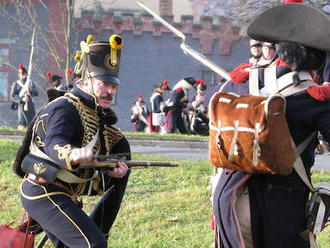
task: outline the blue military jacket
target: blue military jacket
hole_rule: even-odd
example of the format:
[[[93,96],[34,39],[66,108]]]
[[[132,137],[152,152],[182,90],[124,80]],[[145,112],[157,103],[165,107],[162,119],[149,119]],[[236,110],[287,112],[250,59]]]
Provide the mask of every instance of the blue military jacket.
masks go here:
[[[72,149],[82,147],[87,145],[99,130],[99,136],[93,148],[94,153],[108,156],[111,154],[125,154],[130,152],[130,148],[128,142],[119,129],[114,126],[117,120],[114,112],[110,109],[102,109],[97,106],[94,96],[75,86],[71,92],[48,103],[38,115],[34,123],[34,132],[33,141],[39,149],[50,157],[58,166],[73,172],[76,175],[82,178],[90,178],[94,173],[93,169],[77,169],[72,168],[69,158]]]
[[[271,248],[287,247],[300,248],[307,247],[310,245],[298,235],[306,229],[306,222],[305,209],[309,194],[309,190],[294,170],[289,176],[284,176],[264,174],[247,174],[242,172],[227,170],[225,169],[221,176],[215,192],[214,201],[215,216],[219,231],[222,247],[231,248],[243,247],[242,242],[237,227],[237,221],[233,212],[233,207],[235,196],[237,189],[243,185],[248,188],[250,197],[251,217],[252,234],[254,242],[253,247],[260,248],[264,247]],[[316,100],[305,92],[287,97],[286,116],[292,137],[296,145],[300,144],[314,132],[319,131],[328,143],[330,140],[330,103]],[[310,170],[314,162],[314,151],[318,141],[315,138],[307,147],[301,155],[302,160],[307,173],[310,177]],[[280,238],[284,236],[289,237],[287,241]]]

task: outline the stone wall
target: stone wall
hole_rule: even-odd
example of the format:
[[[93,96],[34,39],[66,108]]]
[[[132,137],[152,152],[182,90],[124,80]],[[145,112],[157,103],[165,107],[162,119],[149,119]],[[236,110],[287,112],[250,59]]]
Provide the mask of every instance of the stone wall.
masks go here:
[[[205,67],[188,55],[185,55],[179,47],[181,40],[175,36],[165,27],[160,23],[153,20],[152,16],[146,14],[138,17],[129,13],[119,16],[115,16],[109,12],[97,17],[92,11],[87,11],[82,13],[82,17],[76,23],[76,27],[82,41],[89,34],[94,34],[98,40],[108,40],[109,36],[114,33],[121,34],[124,40],[124,46],[122,51],[120,79],[122,83],[119,87],[117,100],[114,108],[119,118],[118,126],[125,130],[131,130],[130,116],[131,112],[130,108],[137,94],[142,93],[149,107],[149,99],[153,90],[152,85],[163,80],[169,80],[170,87],[184,77],[191,76],[198,78],[202,78]],[[229,71],[239,64],[247,60],[248,56],[247,39],[241,37],[237,26],[232,26],[227,20],[223,20],[222,25],[212,25],[212,17],[202,17],[200,25],[193,24],[193,20],[192,16],[182,16],[181,23],[173,23],[173,16],[163,16],[167,21],[171,23],[185,34],[187,38],[187,43],[194,49],[202,53],[214,62]],[[165,94],[165,99],[169,96]]]

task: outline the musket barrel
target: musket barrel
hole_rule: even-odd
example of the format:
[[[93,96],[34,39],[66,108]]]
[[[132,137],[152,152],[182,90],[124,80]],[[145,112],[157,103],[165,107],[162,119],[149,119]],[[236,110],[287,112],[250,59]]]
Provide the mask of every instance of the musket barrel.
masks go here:
[[[128,161],[123,160],[128,166],[129,167],[178,167],[178,163],[174,162],[162,161],[146,161],[130,160],[126,160]],[[109,167],[114,168],[117,166],[117,162],[121,161],[122,160],[110,159],[109,160],[101,161],[94,161],[94,164],[90,166],[90,168],[97,167]],[[85,168],[89,168],[89,166],[84,166],[86,165],[82,166]]]
[[[129,160],[124,162],[130,167],[178,167],[178,163],[174,162],[160,161],[141,161]]]

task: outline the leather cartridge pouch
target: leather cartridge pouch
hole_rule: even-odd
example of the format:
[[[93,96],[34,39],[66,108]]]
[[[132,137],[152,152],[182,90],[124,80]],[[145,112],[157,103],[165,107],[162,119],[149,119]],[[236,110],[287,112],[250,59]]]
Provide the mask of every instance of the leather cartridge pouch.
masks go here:
[[[26,173],[31,173],[35,175],[43,178],[47,180],[54,181],[57,177],[58,172],[61,168],[53,162],[39,157],[31,154],[27,154],[24,158],[21,164],[21,166],[22,170]]]

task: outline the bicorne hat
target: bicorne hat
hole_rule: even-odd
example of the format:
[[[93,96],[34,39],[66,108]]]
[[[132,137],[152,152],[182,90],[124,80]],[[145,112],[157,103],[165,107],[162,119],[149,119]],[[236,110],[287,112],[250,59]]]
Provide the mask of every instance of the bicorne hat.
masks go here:
[[[247,34],[254,39],[274,43],[285,41],[292,41],[303,45],[309,47],[325,51],[330,51],[330,20],[325,14],[316,8],[300,3],[291,3],[289,4],[280,5],[269,9],[263,12],[252,21],[247,30]]]
[[[195,78],[191,77],[187,77],[182,80],[184,80],[188,83],[195,88],[197,87],[197,80]]]
[[[62,80],[63,78],[61,76],[57,75],[53,75],[49,72],[46,72],[46,76],[49,80],[49,82],[58,81]]]
[[[156,84],[155,83],[153,87],[156,89],[171,90],[171,89],[168,85],[168,80],[164,80],[161,82]]]
[[[89,77],[94,77],[105,82],[110,82],[116,84],[120,83],[119,77],[119,73],[120,61],[121,50],[123,43],[121,36],[115,35],[110,36],[109,41],[94,41],[95,37],[91,35],[87,35],[86,41],[81,41],[80,46],[81,50],[77,51],[74,59],[76,63],[74,72],[78,75]]]

